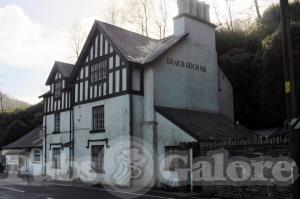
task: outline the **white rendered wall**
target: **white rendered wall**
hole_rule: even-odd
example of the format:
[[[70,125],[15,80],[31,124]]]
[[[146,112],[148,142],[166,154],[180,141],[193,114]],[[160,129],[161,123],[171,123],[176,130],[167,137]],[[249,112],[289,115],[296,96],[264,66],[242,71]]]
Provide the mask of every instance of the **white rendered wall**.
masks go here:
[[[46,122],[44,122],[47,126],[46,125],[47,134],[47,138],[46,142],[45,151],[47,154],[47,159],[46,170],[47,174],[60,180],[68,179],[69,178],[70,156],[70,149],[67,147],[62,148],[60,144],[65,144],[69,142],[70,142],[70,111],[66,111],[64,112],[60,112],[60,132],[62,133],[54,134],[53,135],[54,129],[54,114],[48,115],[46,115]],[[61,164],[61,168],[59,169],[53,169],[52,166],[52,149],[55,148],[60,148],[61,150],[61,158],[60,160]],[[50,149],[50,145],[52,144],[51,151]],[[54,144],[59,144],[57,145],[52,145]]]
[[[31,149],[28,154],[29,155],[6,155],[5,154],[9,152],[14,152],[19,153],[23,151],[24,150],[11,149],[7,149],[2,151],[2,154],[3,156],[4,154],[6,159],[6,164],[9,165],[18,167],[18,171],[19,171],[25,174],[25,173],[30,175],[31,176],[40,176],[42,173],[42,156],[43,152],[41,148],[36,148],[40,150],[41,150],[41,161],[37,162],[34,161],[33,156],[33,150],[35,149]],[[18,164],[20,164],[19,160],[21,157],[24,161],[24,165],[22,166]],[[14,161],[13,159],[14,156]]]
[[[43,163],[43,150],[40,148],[36,149],[33,149],[30,151],[28,165],[28,171],[30,175],[34,176],[38,176],[42,175]],[[40,161],[34,161],[34,150],[40,150],[41,152]]]
[[[155,105],[187,109],[200,110],[212,112],[219,112],[218,91],[218,74],[217,55],[215,45],[215,32],[213,27],[190,18],[182,17],[175,20],[175,31],[177,34],[176,28],[183,29],[189,33],[189,36],[183,41],[179,43],[158,60],[151,65],[154,70],[154,87]],[[197,64],[206,68],[205,72],[169,64],[166,62],[169,58],[187,63]]]
[[[90,165],[82,164],[86,161],[91,161],[91,145],[104,145],[104,150],[107,151],[106,141],[91,142],[89,148],[87,148],[88,140],[97,140],[108,139],[108,145],[112,144],[112,140],[116,139],[122,136],[129,136],[129,118],[130,114],[129,105],[129,94],[121,96],[95,102],[79,105],[74,107],[75,137],[75,160],[76,164],[84,168],[83,171],[87,172],[91,171]],[[93,134],[89,132],[92,130],[92,108],[100,105],[104,105],[105,127],[105,132]],[[104,166],[105,174],[99,174],[93,182],[109,183],[107,179],[112,176],[109,175],[114,171],[111,169],[115,168],[112,162],[108,161],[104,161]],[[91,178],[87,179],[80,175],[81,180],[85,181],[94,180]],[[111,157],[112,160],[115,157]]]

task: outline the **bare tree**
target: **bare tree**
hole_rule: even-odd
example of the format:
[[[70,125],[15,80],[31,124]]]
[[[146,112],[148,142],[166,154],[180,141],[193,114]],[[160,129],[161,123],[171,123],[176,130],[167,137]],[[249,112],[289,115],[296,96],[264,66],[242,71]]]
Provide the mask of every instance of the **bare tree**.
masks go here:
[[[115,26],[118,25],[121,12],[121,8],[120,10],[117,3],[115,0],[111,0],[110,3],[110,4],[107,10],[106,14],[106,18],[107,22]]]
[[[165,38],[168,30],[169,20],[171,15],[169,6],[176,3],[176,0],[122,0],[123,6],[122,10],[121,8],[117,10],[117,17],[123,20],[118,20],[123,22],[118,25],[123,25],[130,28],[134,29],[140,33],[145,36],[152,36],[160,39]],[[115,19],[116,13],[112,10],[108,10],[108,14],[111,16],[109,21],[113,24],[116,23],[111,19]]]
[[[262,18],[259,7],[258,2],[258,0],[254,0],[255,7],[258,19],[259,20],[263,19]]]
[[[224,28],[219,15],[219,12],[218,12],[215,0],[213,0],[214,7],[214,11],[218,21],[218,26],[219,26],[221,30],[225,30],[225,28]]]
[[[167,0],[161,0],[159,1],[158,2],[158,6],[154,5],[154,3],[156,2],[152,1],[152,5],[154,17],[154,23],[157,29],[158,34],[157,36],[161,39],[166,37],[167,26],[167,22],[169,18],[169,14],[167,6]]]
[[[127,0],[125,9],[122,12],[123,16],[122,17],[126,23],[129,23],[129,25],[134,26],[137,30],[139,32],[143,35],[148,36],[150,35],[150,22],[153,12],[152,14],[152,9],[151,5],[153,0]]]
[[[4,113],[3,99],[2,93],[0,93],[0,100],[1,112]]]
[[[232,32],[234,29],[233,19],[232,4],[233,0],[225,0],[226,6],[228,13],[229,17],[229,21],[228,19],[226,23],[228,27]]]
[[[73,26],[71,32],[71,47],[73,52],[71,53],[73,54],[72,57],[76,59],[79,57],[80,53],[87,35],[85,31],[83,30],[82,25],[78,22],[76,22]]]

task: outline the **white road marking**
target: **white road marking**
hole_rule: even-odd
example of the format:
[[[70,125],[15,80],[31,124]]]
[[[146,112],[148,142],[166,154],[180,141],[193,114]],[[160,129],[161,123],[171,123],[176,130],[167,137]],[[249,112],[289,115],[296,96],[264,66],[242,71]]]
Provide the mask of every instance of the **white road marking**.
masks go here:
[[[102,191],[112,192],[126,194],[130,195],[143,196],[154,198],[167,199],[176,199],[174,198],[159,196],[145,194],[135,193],[120,191],[109,189],[103,189],[90,187],[84,186],[77,186],[75,187],[90,189]],[[41,182],[40,184],[45,184],[58,186],[67,187],[71,187],[74,185],[61,184],[46,182]],[[19,192],[26,192],[24,191],[15,189],[6,187],[1,187],[0,185],[0,188],[6,189]],[[51,199],[53,198],[48,198]],[[38,184],[40,183],[36,183]]]
[[[42,184],[51,185],[60,186],[67,187],[71,187],[74,185],[68,184],[63,184],[57,183],[43,182],[39,182],[41,183],[36,183],[42,185]]]
[[[26,191],[15,189],[13,188],[0,186],[0,188],[9,190],[23,193]]]

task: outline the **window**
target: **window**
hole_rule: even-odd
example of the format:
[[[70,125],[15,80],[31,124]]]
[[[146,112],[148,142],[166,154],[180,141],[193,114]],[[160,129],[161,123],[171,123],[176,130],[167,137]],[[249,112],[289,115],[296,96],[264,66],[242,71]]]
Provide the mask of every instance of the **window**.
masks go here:
[[[105,61],[102,61],[93,65],[91,65],[91,83],[93,83],[106,79],[107,75],[106,73],[107,71],[107,60],[103,60]]]
[[[104,106],[100,106],[98,107],[94,107],[93,110],[93,131],[103,131],[105,130],[104,123]]]
[[[104,173],[104,146],[102,145],[94,145],[96,146],[92,146],[91,151],[91,160],[92,158],[91,168],[97,173]]]
[[[55,81],[54,88],[54,98],[56,98],[56,99],[61,97],[62,82],[60,80],[56,82]]]
[[[61,164],[60,161],[60,148],[53,148],[52,153],[52,167],[55,169],[59,169]]]
[[[176,159],[174,159],[175,154],[176,156],[176,147],[168,146],[166,147],[165,148],[165,155],[166,165],[166,169],[170,171],[174,171],[177,167],[177,163]]]
[[[33,153],[33,161],[36,162],[40,162],[41,160],[41,150],[34,150]]]
[[[166,146],[165,149],[166,170],[171,171],[176,171],[176,169],[179,169],[188,168],[189,158],[189,151],[187,150],[181,150],[176,146]]]
[[[12,155],[10,157],[10,162],[15,162],[16,160],[16,156]]]
[[[54,128],[55,132],[60,132],[60,114],[58,113],[57,112],[54,116]]]

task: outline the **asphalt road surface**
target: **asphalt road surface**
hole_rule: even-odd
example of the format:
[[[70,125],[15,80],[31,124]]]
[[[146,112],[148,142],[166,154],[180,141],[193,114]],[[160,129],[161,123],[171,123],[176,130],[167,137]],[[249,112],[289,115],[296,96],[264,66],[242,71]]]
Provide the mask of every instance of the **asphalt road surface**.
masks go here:
[[[85,185],[79,186],[61,185],[53,183],[29,183],[31,184],[23,183],[15,183],[0,181],[0,199],[97,199],[95,198],[104,199],[131,199],[135,198],[144,199],[176,199],[176,197],[170,195],[159,193],[151,193],[149,192],[145,194],[139,193],[132,193],[124,191],[119,191],[111,189],[104,189],[99,187],[83,186]]]

